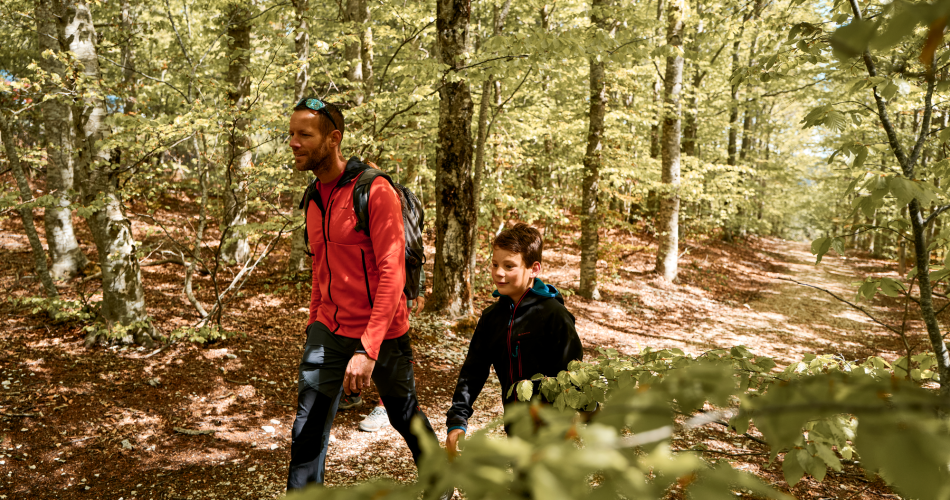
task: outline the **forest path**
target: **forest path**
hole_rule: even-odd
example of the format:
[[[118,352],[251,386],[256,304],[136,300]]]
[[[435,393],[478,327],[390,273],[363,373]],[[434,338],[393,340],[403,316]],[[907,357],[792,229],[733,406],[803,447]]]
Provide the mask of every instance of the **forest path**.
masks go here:
[[[6,301],[0,315],[0,376],[6,384],[0,390],[0,451],[12,458],[0,460],[0,492],[10,498],[277,498],[284,490],[297,386],[296,382],[309,286],[285,286],[278,292],[269,287],[285,282],[282,266],[273,265],[245,287],[246,295],[229,310],[227,328],[247,333],[210,345],[181,341],[161,350],[115,346],[84,349],[82,323],[51,324],[46,317]],[[892,272],[893,262],[829,256],[816,268],[806,244],[756,238],[738,245],[685,241],[678,284],[669,285],[653,276],[653,242],[639,235],[613,233],[604,238],[605,258],[600,267],[602,301],[588,301],[570,294],[566,305],[575,315],[588,360],[596,356],[596,347],[615,347],[631,355],[646,347],[678,347],[696,354],[712,348],[744,344],[756,353],[774,356],[785,364],[808,352],[841,354],[850,359],[876,354],[896,357],[900,341],[856,311],[820,291],[788,282],[788,278],[826,288],[846,299],[853,297],[855,276]],[[337,486],[383,477],[410,482],[416,470],[401,437],[389,426],[375,433],[360,432],[356,426],[376,401],[375,388],[365,392],[363,406],[336,414],[327,461],[326,485]],[[468,342],[435,316],[413,318],[418,397],[440,440],[445,438],[445,416]],[[150,312],[166,332],[194,318],[180,292],[181,267],[144,267]],[[566,292],[578,286],[579,253],[573,235],[566,232],[560,241],[551,236],[542,277]],[[21,298],[41,293],[15,280],[32,265],[26,245],[0,243],[0,286]],[[492,379],[476,402],[470,429],[481,429],[502,415],[498,383]],[[901,304],[891,299],[872,307],[896,325]],[[492,302],[489,283],[477,288],[478,310]],[[778,473],[762,465],[758,473],[772,482],[779,481]],[[214,436],[181,434],[176,428],[215,431]]]
[[[631,354],[646,346],[657,348],[677,347],[695,354],[711,349],[744,345],[757,354],[772,356],[781,365],[800,359],[806,353],[839,354],[849,359],[878,355],[896,357],[900,348],[898,338],[860,312],[821,290],[799,284],[795,281],[830,291],[842,299],[854,302],[856,288],[850,284],[870,274],[897,276],[885,270],[894,263],[828,254],[817,267],[808,244],[774,239],[759,239],[741,253],[724,253],[716,248],[695,248],[683,259],[680,284],[672,286],[644,272],[641,279],[625,280],[603,285],[615,300],[597,302],[572,298],[570,304],[578,318],[577,327],[588,346],[609,346]],[[863,300],[860,305],[880,318],[894,316],[896,302],[884,303],[877,299],[872,305]]]

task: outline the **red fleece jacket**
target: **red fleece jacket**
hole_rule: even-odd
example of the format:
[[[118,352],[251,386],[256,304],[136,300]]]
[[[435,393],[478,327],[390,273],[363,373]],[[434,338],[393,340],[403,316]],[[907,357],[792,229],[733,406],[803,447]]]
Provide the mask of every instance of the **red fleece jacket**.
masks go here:
[[[376,178],[370,188],[368,212],[370,237],[355,230],[357,220],[353,206],[353,190],[356,179],[346,180],[348,175],[343,173],[342,185],[336,186],[325,201],[325,213],[321,213],[319,206],[311,199],[306,212],[308,237],[313,255],[313,279],[309,323],[320,321],[336,334],[350,338],[359,338],[370,359],[377,359],[381,342],[385,339],[398,338],[409,330],[407,305],[403,291],[405,283],[405,240],[400,200],[393,188],[384,178]]]

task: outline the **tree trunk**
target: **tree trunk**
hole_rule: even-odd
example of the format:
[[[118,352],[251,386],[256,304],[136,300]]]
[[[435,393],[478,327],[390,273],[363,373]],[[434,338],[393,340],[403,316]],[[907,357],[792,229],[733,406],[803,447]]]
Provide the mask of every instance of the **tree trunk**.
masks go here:
[[[228,98],[231,105],[232,121],[229,128],[225,200],[224,207],[225,211],[222,232],[221,258],[225,261],[240,264],[246,263],[251,254],[245,230],[247,223],[247,175],[252,159],[251,142],[246,133],[248,121],[245,115],[251,84],[249,73],[250,57],[250,12],[244,4],[232,3],[227,6],[224,15],[227,25],[227,58],[229,62],[227,78],[228,87]]]
[[[738,136],[738,119],[739,111],[738,100],[739,84],[732,86],[730,94],[730,106],[729,125],[727,155],[727,165],[736,165],[737,142]],[[740,39],[738,36],[733,45],[732,64],[733,75],[739,66],[739,57]]]
[[[436,168],[436,220],[435,224],[436,244],[432,294],[426,304],[426,310],[445,312],[453,316],[469,315],[472,310],[472,292],[469,272],[472,228],[476,221],[472,174],[472,142],[471,125],[473,106],[468,83],[465,79],[445,83],[440,89],[439,128]],[[458,69],[465,65],[464,53],[469,49],[470,0],[437,0],[437,29],[440,60],[450,68]]]
[[[135,108],[135,90],[137,83],[135,69],[135,54],[133,48],[133,42],[136,38],[134,31],[135,17],[129,0],[121,0],[121,19],[123,34],[127,41],[122,45],[121,56],[121,63],[123,70],[123,85],[126,96],[123,112],[127,114],[134,112]]]
[[[607,102],[606,87],[606,70],[604,60],[592,55],[589,61],[590,68],[589,85],[590,97],[588,141],[584,161],[584,175],[582,187],[582,198],[580,214],[581,224],[581,251],[579,295],[588,299],[600,300],[596,267],[599,250],[599,223],[598,216],[599,176],[602,160],[603,140]],[[591,22],[600,29],[609,29],[605,11],[609,5],[609,0],[592,0]]]
[[[685,124],[683,128],[683,135],[682,148],[684,155],[696,157],[696,142],[698,134],[697,116],[698,114],[698,96],[699,86],[705,74],[701,72],[697,65],[693,79],[691,91],[688,98],[687,110],[685,114]]]
[[[372,49],[367,43],[372,44],[372,31],[369,23],[370,14],[366,0],[346,0],[343,12],[343,20],[347,25],[346,30],[359,38],[351,41],[344,45],[344,57],[346,64],[345,77],[351,83],[348,94],[350,102],[356,106],[361,105],[366,97],[367,77],[364,71],[366,67],[365,63],[367,55],[371,57]],[[372,67],[370,61],[369,70],[371,76]]]
[[[39,277],[47,297],[51,299],[58,298],[58,294],[47,266],[46,253],[43,248],[35,227],[32,208],[21,205],[19,211],[33,254],[35,271]],[[32,201],[33,197],[26,177],[20,164],[12,129],[5,116],[0,112],[0,135],[20,193],[20,201],[24,204]]]
[[[950,398],[950,352],[944,340],[936,315],[933,302],[933,292],[930,280],[930,262],[931,252],[925,241],[925,223],[918,200],[914,198],[907,206],[912,229],[919,293],[919,307],[938,366],[937,372],[940,380],[940,396],[945,399]],[[930,134],[933,105],[933,95],[936,84],[936,76],[933,70],[935,60],[928,61],[929,72],[926,76],[927,88],[925,93],[921,128],[910,156],[906,154],[896,129],[889,117],[888,104],[880,94],[876,86],[871,89],[876,104],[879,120],[886,134],[891,151],[894,155],[905,178],[909,180],[915,180],[915,169],[921,147]],[[872,78],[877,76],[875,64],[869,52],[865,50],[863,58],[868,74]],[[849,0],[855,20],[862,21],[863,15],[856,0]]]
[[[293,0],[293,4],[297,23],[295,38],[295,47],[299,67],[295,79],[294,88],[295,92],[294,105],[306,96],[309,83],[309,65],[308,61],[310,52],[308,16],[309,16],[309,0]],[[292,232],[291,243],[291,250],[287,270],[290,274],[306,273],[310,266],[311,260],[308,256],[305,241],[305,226],[303,222],[304,212],[294,207],[294,213],[301,218],[301,226]],[[309,180],[310,175],[306,173],[294,172],[293,177],[301,185],[305,185]]]
[[[73,145],[75,133],[71,106],[60,97],[44,102],[40,107],[47,148],[47,190],[56,197],[57,205],[45,208],[44,222],[51,261],[50,273],[54,279],[67,279],[76,275],[87,263],[87,259],[79,246],[72,221],[71,192],[74,188],[74,170]],[[51,75],[57,75],[60,83],[66,78],[64,65],[55,58],[69,49],[63,46],[62,30],[55,19],[64,15],[65,9],[60,3],[49,0],[41,0],[36,3],[35,14],[38,35],[37,40],[41,51],[49,50],[54,55],[40,58],[40,66]],[[63,89],[49,81],[48,93],[60,93]]]
[[[660,155],[660,124],[663,116],[661,95],[663,87],[663,83],[658,74],[655,78],[653,86],[653,99],[656,121],[651,125],[650,138],[650,158],[658,158]],[[664,0],[658,0],[656,15],[656,36],[659,38],[661,31],[660,23],[662,16]]]
[[[474,273],[477,265],[478,233],[477,217],[481,201],[481,185],[485,163],[485,150],[488,134],[489,115],[491,104],[491,92],[493,84],[493,75],[488,75],[482,86],[482,94],[480,102],[478,117],[473,182],[473,200],[475,207],[476,224],[472,227],[470,258],[470,273]]]
[[[667,57],[665,76],[664,98],[665,108],[662,141],[662,182],[668,186],[661,195],[658,219],[658,251],[656,265],[657,272],[667,281],[672,281],[676,278],[678,270],[678,219],[680,204],[679,194],[680,176],[681,112],[681,95],[683,71],[683,58],[677,50],[674,54]],[[681,46],[683,25],[682,16],[683,0],[671,0],[668,9],[668,21],[667,42],[670,46],[677,47]]]
[[[84,97],[74,112],[78,140],[76,149],[80,151],[77,168],[84,201],[89,205],[96,201],[102,206],[93,211],[87,219],[97,246],[102,278],[103,298],[100,315],[110,334],[127,343],[134,342],[151,345],[153,329],[148,320],[139,264],[136,255],[130,222],[124,213],[124,206],[118,191],[118,173],[112,160],[110,151],[100,149],[97,143],[108,135],[105,104],[101,96],[105,94],[99,90],[79,89]],[[90,10],[84,2],[69,3],[63,18],[63,38],[82,67],[87,82],[95,86],[100,79],[96,44],[97,38]],[[91,346],[100,336],[101,332],[93,331],[86,339],[86,345]]]
[[[473,197],[476,220],[472,227],[470,258],[470,275],[474,275],[477,264],[478,238],[478,213],[481,202],[481,183],[485,167],[485,148],[489,132],[490,94],[495,81],[493,75],[489,74],[483,83],[477,124],[475,160],[473,168]],[[506,0],[501,8],[494,6],[493,21],[493,36],[500,35],[504,27],[505,21],[511,5],[512,0]],[[500,100],[495,113],[500,112]]]

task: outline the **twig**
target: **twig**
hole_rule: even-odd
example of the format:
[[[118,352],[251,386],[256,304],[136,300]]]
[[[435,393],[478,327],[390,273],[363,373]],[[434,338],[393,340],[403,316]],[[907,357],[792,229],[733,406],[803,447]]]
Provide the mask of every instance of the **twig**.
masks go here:
[[[35,413],[6,413],[0,412],[0,415],[7,417],[21,418],[34,417],[38,415]]]
[[[850,500],[860,495],[869,489],[873,485],[869,484],[866,487],[850,495],[843,500]]]
[[[250,385],[250,381],[239,381],[230,379],[225,377],[224,380],[228,382],[240,385]]]
[[[217,431],[213,430],[195,430],[178,427],[173,427],[173,430],[176,432],[188,435],[212,435]]]

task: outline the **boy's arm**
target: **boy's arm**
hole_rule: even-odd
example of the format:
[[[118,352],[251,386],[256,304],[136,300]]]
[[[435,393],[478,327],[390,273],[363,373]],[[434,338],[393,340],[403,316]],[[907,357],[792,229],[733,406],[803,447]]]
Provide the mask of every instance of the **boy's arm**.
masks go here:
[[[488,378],[491,361],[488,339],[488,335],[483,330],[484,313],[477,325],[465,360],[461,369],[454,393],[451,407],[447,412],[446,426],[449,431],[456,427],[466,432],[467,428],[467,422],[473,413],[473,405]]]

